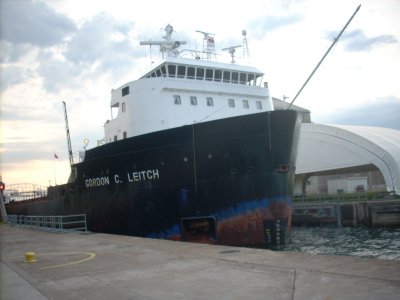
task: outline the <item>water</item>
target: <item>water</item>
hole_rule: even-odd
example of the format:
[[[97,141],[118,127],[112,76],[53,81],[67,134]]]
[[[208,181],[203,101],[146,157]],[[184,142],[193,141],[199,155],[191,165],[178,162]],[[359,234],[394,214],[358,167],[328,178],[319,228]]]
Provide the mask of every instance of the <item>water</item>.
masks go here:
[[[363,227],[293,227],[290,239],[285,251],[309,253],[313,254],[342,255],[364,257],[386,259],[400,260],[400,229],[374,229]]]

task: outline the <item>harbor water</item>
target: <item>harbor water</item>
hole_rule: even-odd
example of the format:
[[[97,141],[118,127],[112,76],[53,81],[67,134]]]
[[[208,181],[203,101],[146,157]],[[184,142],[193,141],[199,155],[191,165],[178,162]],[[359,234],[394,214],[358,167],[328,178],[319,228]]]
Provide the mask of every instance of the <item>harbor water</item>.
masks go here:
[[[344,227],[327,226],[323,227],[292,227],[291,236],[284,251],[308,253],[313,254],[338,255],[342,255],[373,258],[400,260],[400,229],[375,229],[364,227]]]

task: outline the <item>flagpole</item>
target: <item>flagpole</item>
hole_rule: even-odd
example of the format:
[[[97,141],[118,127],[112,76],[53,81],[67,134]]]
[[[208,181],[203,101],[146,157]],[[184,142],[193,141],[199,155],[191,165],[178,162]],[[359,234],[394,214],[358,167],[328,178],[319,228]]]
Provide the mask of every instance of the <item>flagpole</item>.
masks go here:
[[[54,183],[55,187],[57,185],[56,180],[56,162],[57,156],[53,150],[53,155],[54,153],[53,157],[54,173]]]

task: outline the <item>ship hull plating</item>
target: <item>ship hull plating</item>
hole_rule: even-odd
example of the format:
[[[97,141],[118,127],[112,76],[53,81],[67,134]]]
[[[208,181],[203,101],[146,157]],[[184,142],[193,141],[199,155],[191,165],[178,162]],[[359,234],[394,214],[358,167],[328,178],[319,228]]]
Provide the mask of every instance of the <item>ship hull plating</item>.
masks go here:
[[[300,119],[295,111],[273,111],[195,124],[130,138],[108,144],[86,151],[85,160],[73,166],[74,181],[64,185],[49,188],[47,201],[14,204],[7,207],[9,214],[32,215],[64,215],[82,213],[87,214],[88,226],[90,231],[199,242],[246,246],[269,247],[283,245],[291,223],[291,207]]]

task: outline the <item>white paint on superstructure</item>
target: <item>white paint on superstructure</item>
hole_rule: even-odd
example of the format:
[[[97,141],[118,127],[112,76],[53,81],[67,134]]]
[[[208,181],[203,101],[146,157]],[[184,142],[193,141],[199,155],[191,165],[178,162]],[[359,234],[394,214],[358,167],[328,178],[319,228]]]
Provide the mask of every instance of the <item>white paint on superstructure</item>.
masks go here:
[[[126,84],[116,89],[111,91],[111,101],[110,105],[113,112],[110,120],[105,123],[105,142],[110,143],[121,139],[181,126],[220,119],[249,114],[253,114],[273,110],[272,100],[269,94],[268,85],[263,82],[263,73],[254,67],[237,65],[197,59],[191,59],[179,57],[178,46],[170,39],[172,31],[167,34],[166,42],[158,41],[156,44],[169,53],[174,53],[174,55],[169,55],[157,66],[137,80]],[[228,104],[234,102],[234,107]],[[174,101],[177,97],[181,101]]]

